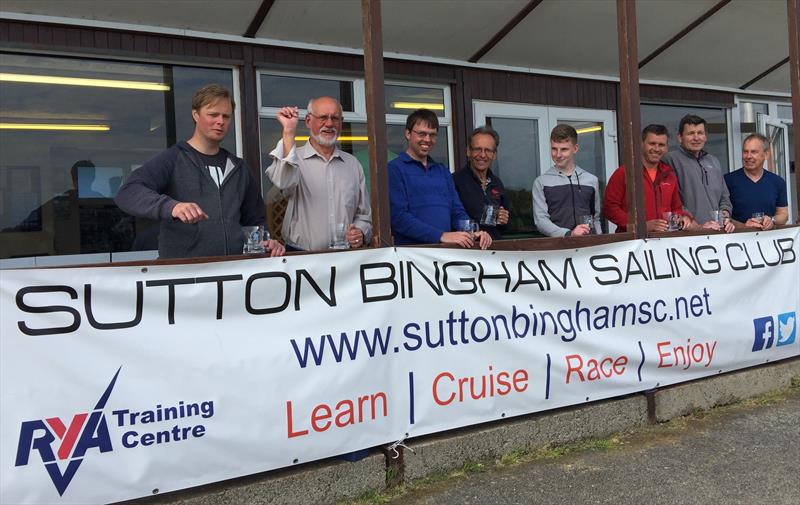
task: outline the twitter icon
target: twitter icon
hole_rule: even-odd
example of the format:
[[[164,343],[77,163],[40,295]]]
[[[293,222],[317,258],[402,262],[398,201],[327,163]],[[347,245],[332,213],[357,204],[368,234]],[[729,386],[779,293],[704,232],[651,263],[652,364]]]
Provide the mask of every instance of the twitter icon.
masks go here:
[[[793,344],[796,339],[796,314],[793,312],[778,314],[778,338],[776,346],[781,346]]]

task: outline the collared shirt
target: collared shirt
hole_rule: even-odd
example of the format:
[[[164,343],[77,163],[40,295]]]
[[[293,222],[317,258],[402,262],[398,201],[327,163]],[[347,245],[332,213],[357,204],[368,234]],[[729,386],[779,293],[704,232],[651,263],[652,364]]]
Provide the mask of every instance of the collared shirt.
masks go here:
[[[730,212],[732,208],[728,189],[724,181],[721,166],[719,160],[711,154],[701,150],[698,157],[687,151],[682,146],[670,152],[661,160],[673,168],[679,181],[680,198],[685,209],[689,211],[697,222],[702,224],[713,219],[712,211],[721,210]]]
[[[481,182],[471,169],[469,163],[453,174],[453,180],[460,199],[466,211],[471,219],[480,222],[486,205],[496,205],[501,206],[510,211],[511,205],[502,182],[491,170],[487,168],[487,187],[483,188]],[[489,233],[493,240],[501,239],[505,225],[487,226],[481,224],[480,229]]]
[[[337,223],[346,227],[353,223],[364,235],[364,243],[369,243],[372,233],[371,210],[362,167],[355,157],[336,148],[328,161],[308,143],[298,148],[294,146],[288,154],[284,154],[283,143],[279,140],[276,147],[270,154],[274,161],[266,170],[267,176],[288,200],[288,204],[282,230],[283,237],[287,245],[304,250],[323,250],[331,245]]]
[[[392,231],[396,245],[413,244],[426,244],[439,243],[442,234],[456,229],[458,221],[469,219],[458,196],[448,167],[435,161],[429,157],[427,167],[404,152],[388,164]]]
[[[732,218],[737,221],[744,223],[751,217],[754,212],[762,212],[773,218],[777,207],[788,207],[786,184],[783,178],[771,172],[764,170],[759,180],[754,182],[748,177],[743,168],[725,175],[724,179],[729,190],[731,201],[733,205]]]

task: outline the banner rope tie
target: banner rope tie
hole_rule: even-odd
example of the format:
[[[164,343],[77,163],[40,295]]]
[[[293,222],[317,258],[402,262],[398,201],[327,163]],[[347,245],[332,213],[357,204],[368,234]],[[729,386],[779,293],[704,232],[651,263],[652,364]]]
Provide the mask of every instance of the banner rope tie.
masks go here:
[[[395,459],[399,458],[400,454],[396,447],[401,447],[410,451],[415,455],[417,453],[412,448],[403,443],[404,441],[407,435],[400,439],[389,446],[388,449],[390,451],[394,451],[394,454],[391,459]]]

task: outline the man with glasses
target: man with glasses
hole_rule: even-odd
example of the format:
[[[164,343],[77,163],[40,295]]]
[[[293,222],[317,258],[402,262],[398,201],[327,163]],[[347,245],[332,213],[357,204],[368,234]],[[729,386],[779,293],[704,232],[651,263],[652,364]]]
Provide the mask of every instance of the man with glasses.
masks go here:
[[[550,237],[579,236],[601,232],[599,216],[600,212],[600,195],[597,177],[578,166],[574,160],[579,149],[577,132],[574,127],[566,124],[560,124],[553,128],[550,136],[551,156],[553,163],[551,168],[535,179],[532,190],[534,221],[539,232]]]
[[[716,157],[704,150],[707,139],[706,120],[698,116],[689,114],[680,119],[678,131],[679,148],[670,152],[662,160],[674,169],[679,182],[680,198],[687,211],[693,215],[696,222],[703,223],[703,228],[718,230],[723,229],[728,233],[736,229],[730,219],[732,207],[727,187],[724,181],[720,162]]]
[[[437,141],[439,124],[435,113],[427,109],[418,109],[408,116],[405,128],[405,136],[408,142],[408,149],[388,164],[392,232],[397,245],[442,243],[453,244],[466,248],[474,247],[474,239],[478,240],[481,248],[486,249],[492,244],[491,236],[484,231],[460,230],[460,223],[471,221],[458,196],[449,170],[446,166],[435,161],[429,155]]]
[[[470,218],[480,223],[480,229],[489,233],[493,240],[500,240],[502,231],[509,220],[509,214],[510,202],[502,182],[498,176],[492,172],[491,166],[496,157],[497,149],[499,145],[499,135],[493,128],[482,125],[471,133],[467,150],[468,164],[453,174],[453,180],[461,201]]]
[[[336,243],[343,228],[347,244],[353,248],[363,247],[370,242],[372,234],[370,203],[366,191],[363,169],[355,157],[337,148],[336,143],[342,128],[343,114],[341,105],[336,99],[329,97],[318,97],[309,101],[305,118],[305,124],[309,131],[309,139],[302,147],[296,148],[295,139],[299,116],[297,107],[284,107],[278,111],[277,118],[282,127],[282,138],[270,155],[274,160],[266,171],[267,176],[288,200],[287,208],[282,229],[282,234],[288,250],[324,250]]]

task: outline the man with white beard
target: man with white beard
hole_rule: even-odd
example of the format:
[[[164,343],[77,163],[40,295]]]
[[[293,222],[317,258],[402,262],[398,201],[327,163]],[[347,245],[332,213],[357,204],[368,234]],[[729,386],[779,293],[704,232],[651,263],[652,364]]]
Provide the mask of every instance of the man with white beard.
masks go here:
[[[357,248],[369,243],[372,234],[370,202],[366,192],[363,169],[355,157],[338,149],[336,144],[342,125],[342,106],[336,99],[329,97],[318,97],[309,101],[305,118],[305,124],[309,131],[309,140],[301,147],[296,147],[295,138],[299,117],[298,108],[289,106],[281,108],[276,115],[282,127],[282,138],[270,155],[274,159],[266,171],[267,176],[289,201],[283,224],[282,233],[288,251],[297,250],[323,250],[335,245],[342,237],[350,247]]]

